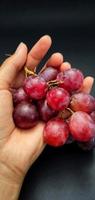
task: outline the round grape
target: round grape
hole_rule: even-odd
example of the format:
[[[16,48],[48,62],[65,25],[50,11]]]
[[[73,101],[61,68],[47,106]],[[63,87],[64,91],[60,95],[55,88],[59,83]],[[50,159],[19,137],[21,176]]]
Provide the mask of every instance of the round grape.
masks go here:
[[[26,93],[22,87],[21,88],[17,88],[19,89],[12,90],[13,101],[14,105],[18,104],[23,101],[28,101],[29,99],[28,95]]]
[[[69,128],[66,122],[62,121],[64,120],[59,118],[53,118],[55,119],[50,119],[52,120],[48,121],[44,129],[44,139],[45,143],[47,143],[49,145],[56,147],[60,146],[65,144],[69,135]]]
[[[38,100],[43,98],[44,97],[45,97],[48,87],[46,82],[43,78],[36,76],[37,77],[30,76],[27,78],[26,79],[24,83],[24,89],[28,96],[32,98],[33,99],[34,99]]]
[[[95,134],[95,124],[93,122],[92,118],[87,113],[80,111],[78,111],[74,113],[71,117],[69,123],[70,131],[74,139],[78,141],[85,142],[89,141]]]
[[[31,128],[37,124],[39,117],[39,115],[37,111],[36,106],[30,103],[26,102],[22,102],[18,104],[15,108],[13,114],[13,118],[16,126],[20,128],[25,129]]]
[[[68,92],[64,89],[59,87],[54,87],[56,88],[52,88],[49,92],[48,90],[47,95],[46,99],[47,97],[47,102],[49,106],[53,109],[58,111],[63,110],[68,107],[70,101],[70,97]]]
[[[84,77],[81,71],[74,68],[70,69],[69,69],[64,72],[62,72],[58,73],[57,78],[57,79],[60,83],[59,84],[60,87],[64,88],[69,92],[71,93],[77,90],[82,86]]]
[[[58,70],[52,67],[48,67],[45,69],[40,73],[39,74],[40,77],[44,78],[44,80],[48,82],[49,81],[56,79],[58,72]]]
[[[84,93],[80,92],[82,93],[79,93],[72,95],[70,104],[70,108],[74,111],[83,111],[89,113],[91,113],[94,109],[95,111],[95,98],[89,94]]]

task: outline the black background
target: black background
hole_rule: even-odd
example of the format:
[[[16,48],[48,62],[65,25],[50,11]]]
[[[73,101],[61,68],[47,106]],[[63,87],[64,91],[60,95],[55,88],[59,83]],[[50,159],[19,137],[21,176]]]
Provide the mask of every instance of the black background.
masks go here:
[[[46,57],[40,65],[41,66],[50,55],[54,52],[59,51],[64,54],[65,60],[71,62],[72,66],[76,67],[83,70],[85,76],[90,75],[95,76],[95,18],[95,5],[94,1],[79,1],[75,0],[59,1],[46,1],[48,0],[40,1],[13,1],[7,0],[5,1],[1,0],[0,3],[0,63],[6,58],[5,54],[9,54],[13,52],[17,46],[19,42],[23,41],[27,44],[29,48],[36,42],[39,37],[45,34],[49,34],[53,38],[53,43],[52,47],[48,53]],[[88,153],[84,153],[75,146],[77,145],[68,145],[61,148],[55,149],[48,147],[45,149],[43,153],[31,168],[28,173],[25,179],[20,196],[20,200],[63,200],[95,200],[95,151]],[[93,87],[92,93],[95,94],[95,87]]]

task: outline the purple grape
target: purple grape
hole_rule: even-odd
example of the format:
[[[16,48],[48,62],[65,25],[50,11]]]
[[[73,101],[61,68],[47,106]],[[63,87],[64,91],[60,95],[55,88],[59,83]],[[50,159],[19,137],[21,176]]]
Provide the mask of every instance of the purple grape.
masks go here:
[[[13,118],[16,126],[20,128],[26,129],[31,128],[37,124],[39,118],[39,114],[38,114],[36,106],[30,103],[26,102],[22,102],[18,104],[15,108],[13,114]]]
[[[40,73],[39,74],[40,77],[44,78],[44,80],[48,82],[49,81],[56,79],[58,72],[59,71],[55,68],[51,67],[47,67],[45,70]]]
[[[47,121],[57,114],[57,112],[50,107],[49,106],[47,103],[47,100],[40,100],[38,103],[38,109],[42,120],[47,122]]]
[[[13,98],[13,101],[15,105],[18,104],[23,101],[28,101],[29,99],[29,98],[23,88],[22,87],[20,88],[11,90]]]

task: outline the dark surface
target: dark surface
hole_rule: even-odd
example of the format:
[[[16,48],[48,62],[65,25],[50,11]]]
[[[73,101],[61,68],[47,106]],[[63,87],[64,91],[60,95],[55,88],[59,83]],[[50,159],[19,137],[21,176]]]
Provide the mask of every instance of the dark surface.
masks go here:
[[[29,48],[36,42],[39,37],[45,34],[50,34],[53,39],[53,44],[46,58],[48,58],[51,53],[57,51],[61,51],[64,55],[65,59],[71,62],[73,66],[83,70],[85,76],[87,75],[91,75],[95,76],[95,5],[94,1],[74,1],[76,0],[70,1],[71,0],[63,1],[34,1],[23,1],[15,2],[8,0],[4,1],[0,1],[0,57],[1,63],[5,58],[5,53],[12,53],[15,49],[19,42],[23,41],[27,44]],[[76,145],[68,145],[58,149],[47,147],[43,153],[31,168],[26,177],[21,191],[20,200],[63,200],[95,200],[95,151],[88,153],[84,153],[77,148]],[[95,85],[93,89],[93,94],[95,94]],[[46,59],[39,65],[44,63]]]
[[[74,145],[68,145],[66,146],[58,149],[54,149],[47,147],[44,152],[32,167],[28,173],[24,183],[20,199],[23,200],[32,200],[30,199],[37,200],[64,200],[95,200],[95,152],[91,152],[85,153],[81,151]]]

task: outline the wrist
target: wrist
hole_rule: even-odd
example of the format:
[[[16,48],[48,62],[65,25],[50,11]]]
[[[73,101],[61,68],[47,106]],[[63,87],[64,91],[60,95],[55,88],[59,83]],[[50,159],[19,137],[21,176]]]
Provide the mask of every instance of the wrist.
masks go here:
[[[10,165],[5,163],[4,161],[0,161],[0,179],[1,179],[9,183],[9,184],[20,185],[21,185],[23,181],[25,176],[23,172],[19,171],[20,170],[16,168],[11,166]]]
[[[0,199],[15,200],[17,200],[19,196],[21,187],[23,185],[19,184],[15,184],[11,182],[10,184],[7,180],[6,182],[6,178],[5,180],[2,176],[2,179],[0,176]]]

